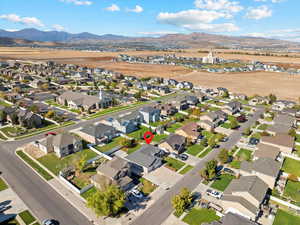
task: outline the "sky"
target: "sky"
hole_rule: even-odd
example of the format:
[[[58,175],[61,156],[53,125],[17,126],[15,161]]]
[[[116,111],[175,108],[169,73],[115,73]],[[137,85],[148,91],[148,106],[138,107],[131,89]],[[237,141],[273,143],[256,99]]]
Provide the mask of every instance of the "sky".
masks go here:
[[[46,31],[52,30],[65,31],[72,33],[89,32],[96,34],[114,34],[130,36],[158,36],[166,34],[181,33],[203,32],[229,35],[246,36],[269,37],[296,41],[300,41],[300,15],[299,11],[300,7],[300,0],[151,0],[32,0],[0,0],[0,29],[12,31],[28,28],[35,28]]]

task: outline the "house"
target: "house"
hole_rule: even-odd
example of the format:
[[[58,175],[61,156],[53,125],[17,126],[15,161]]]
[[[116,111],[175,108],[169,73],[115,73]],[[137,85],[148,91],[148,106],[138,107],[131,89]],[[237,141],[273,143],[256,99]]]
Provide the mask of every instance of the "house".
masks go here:
[[[249,105],[254,105],[252,106],[256,105],[261,104],[259,105],[264,104],[268,104],[269,101],[268,98],[259,96],[256,96],[252,98],[249,100]]]
[[[171,153],[172,152],[178,153],[178,154],[182,153],[185,149],[186,143],[186,137],[176,134],[172,134],[160,144],[159,145],[160,148],[166,150],[166,151]]]
[[[241,163],[240,174],[244,176],[256,175],[257,176],[264,181],[268,185],[270,189],[273,189],[275,184],[281,167],[281,163],[270,158],[260,158],[252,162],[244,161]]]
[[[118,136],[118,134],[115,128],[111,126],[103,124],[104,123],[100,123],[93,125],[89,125],[76,132],[78,135],[88,142],[97,145],[101,143],[107,143],[111,141],[114,138]]]
[[[274,136],[263,136],[260,141],[260,142],[264,144],[273,146],[274,147],[278,147],[282,153],[291,154],[294,146],[294,137],[291,136],[287,134],[278,134]]]
[[[281,100],[277,100],[277,101],[273,103],[272,108],[273,110],[277,110],[282,111],[284,109],[288,108],[292,108],[297,104],[293,101]]]
[[[238,179],[234,179],[229,185],[223,193],[221,200],[221,204],[223,208],[225,213],[229,213],[230,212],[238,214],[251,220],[256,221],[257,216],[260,211],[260,208],[265,199],[268,188],[267,184],[257,176],[243,176]]]
[[[104,123],[113,127],[118,131],[119,131],[126,134],[133,132],[139,129],[139,127],[143,121],[143,116],[137,111],[133,112],[130,112],[119,116],[115,118],[110,118],[103,122]]]
[[[219,96],[223,96],[227,93],[229,92],[227,88],[222,87],[218,87],[217,90],[217,92]]]
[[[106,108],[112,105],[112,98],[105,93],[101,90],[100,89],[99,95],[98,97],[84,94],[70,91],[65,92],[57,98],[57,102],[62,105],[66,105],[71,108],[74,109],[84,109],[85,111],[102,108]]]
[[[174,105],[177,109],[177,110],[181,111],[179,110],[185,110],[189,108],[189,104],[188,104],[186,99],[181,97],[176,97],[176,99],[172,101],[172,105]]]
[[[141,146],[141,148],[129,155],[124,159],[128,160],[131,164],[132,172],[133,173],[137,175],[141,175],[146,174],[154,170],[159,167],[163,164],[162,156],[163,156],[165,152],[161,149],[152,145],[145,144]]]
[[[159,121],[160,119],[160,115],[161,111],[158,109],[154,107],[150,106],[146,106],[142,108],[138,111],[142,114],[144,122],[148,123],[147,124]]]
[[[266,129],[267,132],[272,134],[273,135],[279,134],[280,133],[287,134],[292,127],[295,123],[295,117],[291,116],[287,114],[278,114],[274,119],[273,124],[274,122],[274,124]]]
[[[199,103],[199,99],[195,96],[191,95],[187,95],[186,97],[185,95],[185,99],[189,105],[195,106],[196,105]]]
[[[230,99],[241,100],[247,100],[247,95],[239,93],[235,93],[230,95]]]
[[[203,223],[203,225],[258,225],[257,223],[246,218],[240,215],[229,212],[218,221],[214,221],[210,223]]]
[[[159,104],[155,107],[159,109],[160,109],[162,117],[163,116],[171,116],[177,113],[178,111],[178,110],[174,105],[170,103],[165,103],[167,104]]]
[[[17,114],[18,118],[18,120],[21,126],[28,128],[37,128],[42,126],[43,124],[43,120],[41,116],[32,112],[28,110],[24,110],[20,109]]]
[[[198,139],[200,135],[199,128],[200,128],[198,124],[194,122],[189,122],[191,123],[188,123],[183,126],[175,131],[176,134],[183,136],[188,139],[189,139],[194,142]]]
[[[257,146],[257,148],[254,153],[253,155],[253,159],[255,160],[261,158],[269,158],[275,160],[279,157],[280,153],[280,149],[281,148],[270,145],[265,144],[260,142]]]
[[[60,158],[67,156],[71,154],[82,150],[83,149],[82,140],[78,137],[74,135],[67,133],[60,133],[62,134],[53,135],[49,135],[44,139],[38,143],[39,148],[44,152],[47,154],[53,152]]]
[[[229,102],[229,103],[224,105],[223,107],[223,111],[228,114],[231,115],[237,114],[237,113],[241,112],[242,108],[242,104],[241,103],[237,101],[232,101],[234,102]]]
[[[201,128],[206,130],[211,131],[215,128],[222,124],[226,121],[228,116],[227,115],[226,113],[220,110],[213,112],[209,112],[209,113],[200,117],[200,122],[198,122]]]
[[[109,185],[115,185],[124,191],[131,189],[134,185],[133,181],[130,177],[131,173],[131,169],[130,164],[129,162],[123,159],[118,157],[115,157],[111,160],[101,164],[97,169],[97,174],[91,177],[91,183],[95,185],[95,187],[101,190],[103,190]]]

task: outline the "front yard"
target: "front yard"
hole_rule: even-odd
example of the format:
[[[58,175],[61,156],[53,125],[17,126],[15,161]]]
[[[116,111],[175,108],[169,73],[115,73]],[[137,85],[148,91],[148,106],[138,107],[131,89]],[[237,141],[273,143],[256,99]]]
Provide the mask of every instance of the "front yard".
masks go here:
[[[300,177],[300,162],[296,160],[289,158],[285,158],[282,169],[284,172],[295,175],[299,177]]]
[[[140,190],[143,194],[147,196],[148,195],[152,193],[157,187],[157,186],[146,179],[144,178],[140,178],[141,186]]]
[[[180,161],[170,157],[167,157],[163,160],[165,160],[166,164],[165,166],[170,169],[174,171],[177,171],[183,167],[186,164]]]
[[[250,150],[244,149],[240,149],[238,153],[236,155],[238,159],[242,160],[251,161],[252,157],[252,151]]]
[[[273,223],[273,225],[295,225],[300,224],[300,217],[292,214],[291,212],[283,211],[285,210],[278,209],[275,219]]]
[[[8,187],[4,181],[4,180],[0,178],[0,191],[6,190]]]
[[[194,167],[190,165],[186,165],[179,173],[182,175],[186,174],[188,172],[194,168]]]
[[[292,200],[300,203],[300,182],[296,182],[288,180],[288,182],[286,184],[284,192],[284,196],[288,198],[292,199]]]
[[[223,192],[234,178],[236,178],[232,175],[227,174],[223,174],[221,175],[215,180],[211,186],[213,188]]]
[[[114,138],[111,142],[106,144],[103,146],[95,146],[94,148],[99,151],[102,152],[106,152],[121,145],[120,143],[120,139],[121,141],[122,137],[116,137],[118,138]]]
[[[213,148],[209,147],[197,157],[202,158],[204,158],[207,154],[213,150]]]
[[[175,132],[175,131],[183,126],[183,124],[179,122],[177,122],[173,124],[165,130],[168,132],[173,133]]]
[[[209,223],[214,221],[219,220],[219,217],[217,216],[215,211],[210,209],[201,209],[203,208],[197,209],[198,208],[193,208],[183,219],[184,222],[190,225],[200,225],[204,223]]]
[[[191,155],[195,156],[201,152],[205,147],[199,144],[195,144],[187,148],[186,153],[190,154]]]

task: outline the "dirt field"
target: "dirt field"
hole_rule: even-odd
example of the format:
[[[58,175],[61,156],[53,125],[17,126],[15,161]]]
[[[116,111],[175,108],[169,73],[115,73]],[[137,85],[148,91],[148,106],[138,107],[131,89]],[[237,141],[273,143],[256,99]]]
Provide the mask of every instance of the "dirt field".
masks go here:
[[[300,96],[300,76],[291,76],[285,73],[260,72],[252,73],[244,73],[224,74],[220,74],[200,72],[192,72],[192,73],[180,76],[172,77],[179,81],[190,81],[200,86],[216,88],[217,87],[225,87],[232,91],[236,93],[243,93],[249,95],[259,94],[260,95],[268,95],[272,93],[276,94],[279,98],[298,101],[298,99]]]
[[[131,64],[122,62],[118,63],[112,62],[111,58],[118,56],[121,52],[111,52],[107,53],[58,50],[21,48],[0,48],[0,60],[9,58],[12,59],[35,60],[52,60],[63,63],[70,63],[95,67],[101,67],[126,74],[131,75],[135,75],[141,77],[156,76],[172,78],[180,80],[190,81],[201,86],[210,87],[218,87],[220,86],[229,88],[231,91],[251,95],[255,94],[266,95],[273,93],[284,99],[297,100],[300,96],[300,76],[291,76],[285,73],[270,73],[266,72],[248,73],[219,74],[200,72],[192,72],[185,68],[172,66],[160,65]],[[255,60],[267,62],[296,63],[300,63],[300,58],[276,57],[238,55],[220,54],[219,57],[223,57],[229,59],[236,59]],[[145,51],[141,52],[123,52],[121,53],[132,55],[154,55],[165,54],[168,52],[156,52]],[[177,54],[184,56],[195,56],[200,57],[206,55],[197,53],[197,50],[186,50],[186,52]]]

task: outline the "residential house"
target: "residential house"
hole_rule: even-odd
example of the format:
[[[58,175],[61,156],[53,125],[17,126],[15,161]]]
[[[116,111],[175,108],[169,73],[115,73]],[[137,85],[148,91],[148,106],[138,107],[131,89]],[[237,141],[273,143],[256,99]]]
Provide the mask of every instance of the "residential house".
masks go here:
[[[237,101],[232,101],[234,102],[229,102],[229,103],[224,105],[223,107],[223,111],[228,114],[231,115],[237,114],[237,113],[241,112],[242,108],[242,104],[241,103]]]
[[[204,115],[200,117],[200,122],[198,122],[201,128],[206,130],[211,131],[222,124],[226,121],[228,116],[227,115],[226,113],[220,110],[213,112],[209,112],[209,113]]]
[[[78,137],[74,135],[67,133],[60,133],[62,134],[53,135],[49,135],[44,139],[38,143],[37,143],[40,149],[47,154],[53,152],[60,158],[67,156],[71,154],[82,150],[83,149],[82,140]]]
[[[146,106],[142,108],[138,111],[142,114],[144,122],[146,122],[148,124],[154,122],[156,122],[160,120],[160,115],[161,111],[157,108],[150,106]]]
[[[295,117],[291,116],[287,114],[277,114],[273,121],[274,124],[266,129],[267,132],[273,135],[280,134],[280,133],[287,134],[291,128],[292,128],[295,123]]]
[[[93,144],[97,145],[101,143],[107,143],[111,141],[114,138],[118,136],[117,130],[113,127],[102,123],[100,123],[93,125],[89,125],[76,132],[79,136],[80,136],[85,140]]]
[[[19,109],[17,114],[18,118],[18,121],[21,126],[28,128],[38,128],[42,126],[43,124],[43,120],[41,116],[32,112],[28,110],[25,110]]]
[[[147,174],[148,173],[156,169],[162,165],[163,164],[163,160],[162,158],[165,152],[161,149],[152,145],[144,144],[136,151],[131,154],[128,155],[125,159],[129,161],[131,163],[132,173],[139,175]]]
[[[186,99],[181,97],[176,97],[176,98],[173,102],[172,100],[172,105],[174,105],[177,109],[178,110],[180,111],[185,110],[189,108],[189,104],[188,104]]]
[[[256,96],[254,97],[249,100],[249,105],[254,105],[252,106],[256,105],[267,104],[269,102],[268,98],[259,96]]]
[[[163,116],[171,116],[177,113],[178,111],[178,110],[174,105],[170,103],[165,103],[167,104],[160,104],[155,107],[159,109],[160,109],[162,117]]]
[[[268,188],[268,184],[266,183],[257,176],[243,176],[238,179],[234,179],[229,185],[223,193],[221,200],[221,204],[223,208],[225,213],[229,213],[230,212],[238,214],[243,216],[251,220],[256,221],[257,216],[260,211],[260,208],[265,199]]]
[[[160,148],[166,150],[166,151],[171,153],[172,152],[178,153],[178,154],[182,153],[185,149],[186,143],[186,137],[176,134],[172,134],[160,144],[159,145]]]
[[[258,225],[257,223],[246,218],[240,215],[229,212],[218,221],[214,221],[210,223],[205,223],[202,225]]]
[[[273,189],[275,185],[281,167],[281,163],[270,158],[260,158],[252,162],[244,161],[241,163],[240,174],[244,176],[256,175],[268,185],[270,189]]]
[[[277,110],[281,111],[286,108],[292,108],[297,104],[293,101],[283,100],[277,100],[277,101],[273,103],[272,108],[273,110]]]
[[[192,95],[189,95],[185,96],[185,99],[189,105],[194,106],[198,104],[199,102],[199,101],[198,97]]]
[[[254,153],[253,155],[253,159],[255,160],[261,158],[269,158],[275,160],[279,157],[280,153],[280,149],[281,148],[270,145],[265,144],[260,142],[257,146],[257,148]]]
[[[222,87],[218,87],[217,90],[219,96],[223,96],[227,93],[229,92],[227,88]]]
[[[115,185],[124,191],[126,191],[133,187],[134,185],[133,181],[130,177],[131,173],[131,167],[129,162],[123,159],[118,157],[115,157],[111,160],[101,164],[97,169],[97,174],[91,177],[91,181],[95,186],[97,188],[101,190],[103,190],[109,185]]]
[[[294,137],[291,136],[287,134],[278,134],[274,136],[263,136],[260,141],[260,142],[264,144],[269,145],[276,147],[278,147],[282,153],[291,154],[294,146]]]
[[[175,131],[176,134],[183,136],[188,139],[194,142],[198,139],[200,135],[199,128],[200,128],[198,124],[194,122],[189,122],[191,123],[188,123],[183,126]]]

